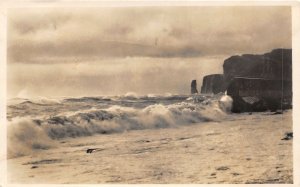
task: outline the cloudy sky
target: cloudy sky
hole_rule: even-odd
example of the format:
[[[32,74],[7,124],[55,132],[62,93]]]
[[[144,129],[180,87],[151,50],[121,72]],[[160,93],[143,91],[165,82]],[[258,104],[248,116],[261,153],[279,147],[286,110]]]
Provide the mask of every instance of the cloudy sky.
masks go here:
[[[8,97],[57,96],[118,95],[133,92],[140,94],[189,93],[191,79],[197,79],[199,90],[204,75],[215,73],[222,73],[222,65],[224,60],[230,56],[245,53],[264,53],[280,47],[291,48],[291,11],[289,7],[206,7],[201,6],[197,7],[114,7],[82,8],[26,8],[10,9],[8,17]]]

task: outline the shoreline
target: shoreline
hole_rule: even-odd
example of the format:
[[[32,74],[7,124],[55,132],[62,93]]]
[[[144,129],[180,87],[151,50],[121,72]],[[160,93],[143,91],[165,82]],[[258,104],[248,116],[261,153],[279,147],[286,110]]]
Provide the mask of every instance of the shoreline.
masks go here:
[[[114,134],[98,135],[76,138],[68,138],[58,141],[59,146],[48,150],[38,151],[30,155],[11,159],[8,160],[8,183],[35,183],[39,184],[54,183],[58,184],[81,183],[127,183],[131,184],[154,183],[196,183],[200,184],[223,183],[229,184],[234,183],[293,183],[292,140],[285,141],[281,140],[286,132],[292,132],[292,110],[288,110],[282,114],[274,115],[270,112],[234,114],[230,114],[230,119],[220,122],[206,122],[174,128],[154,129],[137,130]],[[90,154],[86,153],[87,148],[97,148]]]

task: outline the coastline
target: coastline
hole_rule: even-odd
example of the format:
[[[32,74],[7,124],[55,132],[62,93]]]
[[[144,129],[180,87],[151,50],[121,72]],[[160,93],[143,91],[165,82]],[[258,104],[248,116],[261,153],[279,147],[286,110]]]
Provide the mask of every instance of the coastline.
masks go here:
[[[204,184],[219,183],[293,183],[292,140],[281,140],[286,132],[292,132],[292,110],[287,110],[283,114],[273,115],[269,112],[255,113],[230,114],[230,119],[220,122],[207,122],[174,128],[138,130],[121,133],[64,139],[59,141],[59,145],[55,148],[36,152],[30,155],[8,160],[8,183],[36,183],[40,184],[47,183],[131,183],[200,183]],[[87,148],[98,148],[91,154],[86,153]]]

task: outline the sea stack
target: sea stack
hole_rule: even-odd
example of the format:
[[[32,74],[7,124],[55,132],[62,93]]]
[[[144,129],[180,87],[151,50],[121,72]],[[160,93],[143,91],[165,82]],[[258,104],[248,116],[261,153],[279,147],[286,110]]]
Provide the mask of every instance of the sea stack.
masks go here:
[[[192,80],[191,85],[191,94],[194,94],[198,93],[197,87],[197,83],[196,80]]]

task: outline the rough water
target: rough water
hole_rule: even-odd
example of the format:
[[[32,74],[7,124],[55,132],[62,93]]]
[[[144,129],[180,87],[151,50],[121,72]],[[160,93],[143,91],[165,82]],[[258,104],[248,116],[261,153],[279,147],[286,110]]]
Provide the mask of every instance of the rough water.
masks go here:
[[[137,96],[133,94],[128,94],[124,96],[47,99],[43,98],[35,99],[10,99],[8,105],[8,182],[18,184],[62,184],[123,183],[127,184],[164,183],[194,183],[198,184],[235,183],[293,183],[292,140],[285,140],[285,132],[292,132],[292,110],[285,111],[281,114],[275,114],[270,112],[233,114],[229,112],[231,108],[231,98],[225,95],[199,95]]]
[[[154,95],[140,96],[130,93],[123,96],[109,96],[52,99],[43,98],[35,99],[23,99],[17,98],[9,100],[7,109],[8,131],[8,138],[9,144],[14,146],[8,146],[8,153],[10,157],[22,156],[35,149],[47,149],[55,145],[56,140],[70,137],[74,138],[84,136],[90,136],[94,134],[102,134],[119,133],[132,130],[136,130],[162,128],[175,128],[179,126],[211,121],[218,121],[223,120],[228,117],[227,113],[230,109],[232,100],[229,96],[219,95],[212,96],[204,95],[170,95],[160,96]]]

